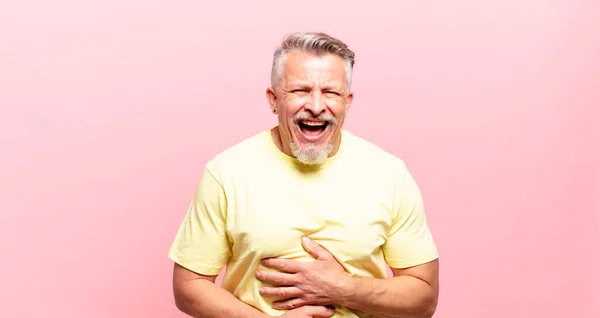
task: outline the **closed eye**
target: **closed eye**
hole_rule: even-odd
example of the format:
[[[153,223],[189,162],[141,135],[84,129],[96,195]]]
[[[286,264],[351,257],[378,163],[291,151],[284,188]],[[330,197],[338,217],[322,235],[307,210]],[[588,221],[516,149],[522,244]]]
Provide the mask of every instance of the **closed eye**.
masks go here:
[[[292,93],[306,93],[310,92],[310,89],[308,88],[296,88],[289,91]]]

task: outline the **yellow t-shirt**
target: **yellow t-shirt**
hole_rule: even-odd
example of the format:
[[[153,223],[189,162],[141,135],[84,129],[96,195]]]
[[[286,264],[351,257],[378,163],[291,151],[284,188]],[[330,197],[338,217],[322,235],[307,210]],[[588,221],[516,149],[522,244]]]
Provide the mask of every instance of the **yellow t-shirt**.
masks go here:
[[[426,221],[421,193],[403,161],[365,140],[343,129],[340,149],[322,165],[315,167],[301,166],[295,158],[285,155],[273,143],[269,129],[246,139],[220,153],[206,164],[204,174],[169,252],[169,259],[195,272],[206,275],[217,275],[226,265],[226,271],[222,286],[238,298],[272,316],[281,316],[284,312],[271,308],[272,299],[263,297],[258,291],[262,283],[255,277],[256,268],[264,268],[259,263],[262,258],[275,257],[309,261],[314,260],[301,246],[301,236],[306,235],[329,250],[341,263],[349,274],[364,277],[387,278],[386,262],[391,267],[402,268],[425,263],[438,258],[438,252]],[[366,317],[365,314],[339,306],[334,317]]]

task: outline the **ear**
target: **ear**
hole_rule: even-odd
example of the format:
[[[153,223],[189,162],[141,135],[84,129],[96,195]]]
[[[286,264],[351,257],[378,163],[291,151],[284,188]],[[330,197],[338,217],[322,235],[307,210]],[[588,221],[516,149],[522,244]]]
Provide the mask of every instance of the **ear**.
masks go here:
[[[268,87],[266,90],[266,96],[269,103],[271,109],[274,114],[277,114],[276,102],[277,98],[275,90],[271,87]]]
[[[352,91],[351,91],[347,94],[346,98],[346,102],[345,109],[346,113],[348,112],[350,108],[353,101],[354,95]]]

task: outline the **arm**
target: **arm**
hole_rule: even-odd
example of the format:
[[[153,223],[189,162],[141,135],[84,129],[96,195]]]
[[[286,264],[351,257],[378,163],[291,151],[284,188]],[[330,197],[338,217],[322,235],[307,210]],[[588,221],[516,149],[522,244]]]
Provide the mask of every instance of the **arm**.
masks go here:
[[[403,164],[395,190],[393,207],[391,217],[392,221],[386,242],[382,248],[387,261],[395,277],[386,279],[360,278],[351,277],[346,287],[347,291],[341,300],[342,304],[348,307],[386,317],[419,318],[430,318],[436,310],[439,291],[439,265],[437,248],[427,223],[423,199],[418,185]]]
[[[439,266],[438,259],[431,262],[405,269],[392,269],[394,277],[385,279],[351,277],[341,287],[341,296],[338,301],[340,305],[375,315],[384,318],[427,318],[432,317],[436,309],[439,290],[439,282],[438,278]]]
[[[175,263],[173,275],[173,288],[176,306],[181,311],[186,314],[195,318],[219,318],[223,317],[240,318],[259,318],[270,317],[253,307],[244,303],[225,290],[215,284],[216,275],[201,275],[187,269]]]
[[[315,242],[304,237],[302,243],[305,249],[315,258],[315,262],[300,262],[293,260],[272,258],[263,260],[262,264],[277,271],[270,271],[259,270],[256,274],[257,279],[276,286],[263,286],[260,291],[262,295],[281,298],[273,303],[273,307],[277,309],[290,309],[308,305],[329,305],[336,304],[379,317],[386,318],[430,318],[436,310],[439,286],[438,280],[439,262],[437,258],[415,265],[401,269],[392,269],[394,277],[388,278],[354,277],[345,272],[341,265],[331,253]]]
[[[195,318],[230,317],[250,318],[269,317],[258,310],[242,302],[227,291],[214,283],[218,274],[231,258],[231,249],[227,234],[226,224],[227,202],[226,194],[218,178],[213,175],[207,166],[187,212],[180,226],[168,255],[171,260],[175,263],[173,273],[173,291],[176,305],[179,310]]]
[[[275,309],[292,308],[308,304],[326,305],[336,304],[382,317],[419,318],[427,318],[432,316],[437,306],[439,265],[437,248],[427,224],[422,197],[417,185],[405,168],[394,191],[394,203],[390,213],[390,224],[386,241],[382,247],[385,259],[394,272],[394,278],[380,278],[354,277],[347,274],[331,253],[312,240],[304,238],[302,242],[305,249],[315,258],[315,262],[302,263],[283,259],[265,259],[262,264],[278,271],[257,271],[257,277],[261,280],[276,286],[263,286],[260,291],[263,295],[277,297],[281,300],[272,303]]]

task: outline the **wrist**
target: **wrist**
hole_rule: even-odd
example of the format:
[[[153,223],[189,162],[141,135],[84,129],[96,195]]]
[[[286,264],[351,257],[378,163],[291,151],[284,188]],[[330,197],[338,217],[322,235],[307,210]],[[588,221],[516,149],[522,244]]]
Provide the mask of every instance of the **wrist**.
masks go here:
[[[348,307],[351,302],[352,304],[352,299],[355,299],[356,292],[360,290],[360,278],[349,275],[347,275],[345,279],[341,280],[340,281],[337,287],[337,294],[334,300],[334,303],[339,304],[337,305]]]

